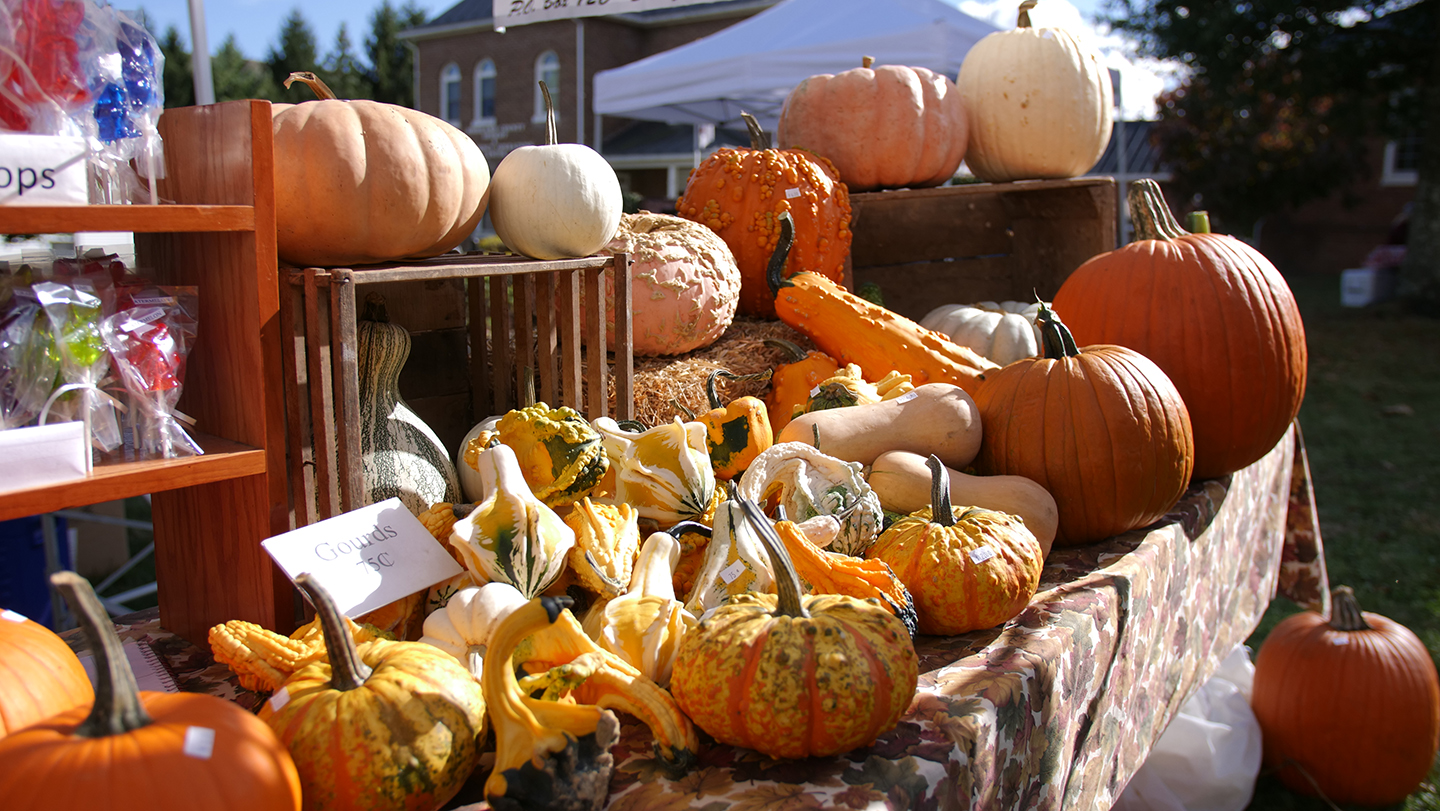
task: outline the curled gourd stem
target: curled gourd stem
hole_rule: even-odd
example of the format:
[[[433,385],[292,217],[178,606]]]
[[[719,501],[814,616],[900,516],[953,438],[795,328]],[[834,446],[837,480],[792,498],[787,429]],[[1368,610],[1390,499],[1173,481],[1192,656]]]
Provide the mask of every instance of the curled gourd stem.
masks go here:
[[[794,241],[794,226],[793,219],[787,210],[780,213],[777,219],[780,226],[780,230],[775,249],[772,254],[767,267],[766,280],[771,293],[778,296],[780,289],[793,284],[782,274]]]
[[[1341,585],[1331,591],[1332,599],[1331,616],[1328,623],[1333,630],[1351,632],[1373,630],[1371,626],[1364,620],[1362,611],[1351,587]]]
[[[1131,183],[1127,190],[1127,205],[1134,228],[1136,241],[1149,239],[1171,240],[1186,236],[1190,233],[1181,227],[1171,211],[1158,184],[1153,179],[1143,178]]]
[[[773,374],[773,369],[767,369],[760,372],[749,374],[736,374],[724,369],[714,370],[706,379],[706,393],[710,409],[724,408],[724,404],[720,401],[716,384],[717,378],[722,377],[733,382],[757,382],[769,380]]]
[[[788,551],[768,518],[757,504],[747,499],[740,499],[739,504],[765,548],[773,570],[778,599],[774,616],[786,616],[796,618],[806,618],[810,616],[801,599],[802,589]]]
[[[949,476],[943,464],[933,453],[927,458],[926,463],[932,473],[932,482],[931,503],[932,511],[931,522],[943,527],[953,526],[955,522],[950,494]]]
[[[546,127],[547,145],[554,145],[558,143],[558,137],[552,98],[547,83],[543,80],[538,82],[543,99],[546,112]]]
[[[696,419],[696,413],[677,398],[671,398],[670,402],[677,410],[685,416],[686,420],[692,421]]]
[[[72,571],[60,571],[51,575],[50,582],[62,594],[66,603],[76,615],[85,635],[94,649],[97,672],[94,703],[89,714],[73,733],[78,737],[95,738],[125,734],[149,725],[154,721],[140,701],[138,685],[113,624],[88,581]]]
[[[1044,302],[1040,302],[1036,317],[1036,323],[1040,328],[1044,353],[1043,357],[1047,359],[1060,359],[1077,356],[1081,353],[1070,331]]]
[[[767,345],[780,349],[784,352],[786,356],[782,361],[786,363],[794,363],[804,360],[808,355],[807,351],[794,342],[785,339],[775,338],[765,338],[762,342]]]
[[[751,142],[751,149],[758,150],[769,149],[771,145],[770,136],[763,129],[753,115],[747,112],[742,112],[741,116],[747,127]]]
[[[1017,21],[1017,28],[1031,28],[1032,24],[1029,15],[1029,11],[1037,5],[1038,0],[1023,0],[1019,7],[1019,11]]]
[[[310,600],[320,618],[327,654],[332,670],[330,688],[342,692],[360,688],[373,672],[371,667],[364,663],[359,656],[352,636],[344,624],[341,613],[328,592],[308,573],[301,573],[294,581]]]
[[[712,537],[713,532],[713,528],[697,521],[685,520],[677,523],[663,530],[667,534],[678,540],[683,535],[689,533],[695,533],[707,538]]]
[[[642,433],[650,429],[651,427],[640,421],[636,420],[620,420],[616,422],[619,429],[627,433]]]
[[[291,73],[283,82],[284,89],[289,89],[296,80],[309,87],[320,100],[332,100],[338,98],[333,91],[315,73],[306,71],[297,71]]]

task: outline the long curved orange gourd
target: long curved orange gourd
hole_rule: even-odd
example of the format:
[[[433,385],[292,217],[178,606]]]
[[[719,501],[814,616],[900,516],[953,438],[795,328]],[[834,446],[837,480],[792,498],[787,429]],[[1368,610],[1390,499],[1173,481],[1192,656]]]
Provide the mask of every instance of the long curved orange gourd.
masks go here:
[[[780,320],[808,336],[820,350],[844,364],[857,363],[867,380],[880,380],[892,371],[910,375],[915,387],[934,382],[953,383],[974,397],[987,372],[1001,367],[971,350],[892,311],[858,297],[827,277],[804,270],[784,279],[782,273],[793,238],[794,225],[787,213],[780,216],[781,233],[766,276],[775,299],[775,310]]]

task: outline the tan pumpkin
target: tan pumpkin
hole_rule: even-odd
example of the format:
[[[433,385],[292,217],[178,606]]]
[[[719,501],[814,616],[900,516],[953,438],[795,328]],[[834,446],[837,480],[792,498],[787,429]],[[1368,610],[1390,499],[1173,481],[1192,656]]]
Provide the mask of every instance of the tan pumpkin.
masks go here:
[[[472,138],[446,122],[412,108],[366,100],[339,100],[311,73],[295,73],[285,82],[301,81],[314,89],[320,100],[272,106],[278,256],[282,263],[297,266],[340,266],[436,256],[455,247],[475,230],[489,201],[490,172],[484,157]]]
[[[992,182],[1028,179],[1076,177],[1090,170],[1099,160],[1109,142],[1113,124],[1113,93],[1107,68],[1101,63],[1099,53],[1064,28],[1032,28],[1028,13],[1037,0],[1022,1],[1015,30],[989,33],[965,55],[956,83],[970,116],[966,163],[978,178]]]
[[[872,68],[873,58],[865,56],[860,67],[834,74],[819,74],[802,80],[787,96],[778,121],[778,142],[781,149],[803,148],[830,159],[851,193],[893,188],[938,186],[952,177],[964,158],[968,136],[967,113],[959,91],[949,78],[923,67],[885,65]]]

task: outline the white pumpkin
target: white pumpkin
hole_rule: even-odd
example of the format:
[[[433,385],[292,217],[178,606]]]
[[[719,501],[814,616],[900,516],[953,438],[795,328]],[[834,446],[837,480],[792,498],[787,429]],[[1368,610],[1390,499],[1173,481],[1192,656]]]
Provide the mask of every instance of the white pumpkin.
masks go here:
[[[953,342],[967,347],[1002,366],[1020,359],[1039,356],[1041,352],[1040,330],[1035,323],[1039,304],[1014,301],[997,302],[985,301],[973,304],[948,304],[935,308],[920,321],[920,325],[949,337]]]
[[[490,216],[497,235],[511,249],[530,258],[545,260],[591,256],[607,244],[616,232],[622,212],[623,199],[619,181],[611,165],[598,153],[583,144],[557,144],[553,110],[545,83],[541,82],[547,109],[547,144],[519,147],[504,157],[491,178]]]
[[[617,233],[601,251],[608,254],[627,252],[631,263],[633,352],[640,356],[675,355],[710,346],[730,327],[738,304],[741,279],[740,272],[729,246],[708,227],[684,218],[644,211],[622,216]],[[607,310],[607,336],[614,351],[614,310]],[[613,296],[613,279],[606,275],[607,294]]]
[[[514,587],[504,582],[491,582],[478,587],[473,586],[457,591],[443,607],[428,615],[424,621],[423,634],[419,641],[432,645],[455,657],[458,662],[478,678],[481,672],[484,653],[494,627],[517,608],[529,601]]]
[[[1097,51],[1063,28],[1032,28],[1028,13],[1036,0],[1025,0],[1021,5],[1016,29],[988,34],[966,54],[956,82],[969,114],[969,139],[965,156],[966,164],[979,179],[992,182],[1015,180],[1076,177],[1090,170],[1100,159],[1109,141],[1113,123],[1113,93],[1108,72]]]

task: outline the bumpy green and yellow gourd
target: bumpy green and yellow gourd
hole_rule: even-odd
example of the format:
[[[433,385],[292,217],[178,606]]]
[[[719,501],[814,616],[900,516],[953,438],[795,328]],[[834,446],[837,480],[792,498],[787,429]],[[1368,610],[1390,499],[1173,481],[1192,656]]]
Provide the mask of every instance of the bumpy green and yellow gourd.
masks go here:
[[[746,501],[741,508],[769,553],[777,578],[778,594],[744,593],[722,604],[684,640],[674,666],[671,689],[677,702],[694,723],[722,743],[750,748],[772,757],[793,758],[834,755],[873,743],[879,735],[894,727],[913,700],[918,678],[918,660],[905,625],[876,601],[833,595],[801,595],[800,582],[770,522],[756,504]]]
[[[511,584],[529,599],[537,596],[553,583],[565,568],[567,554],[576,542],[574,532],[555,511],[534,496],[524,477],[514,452],[508,445],[496,444],[482,452],[477,459],[478,469],[489,497],[453,526],[449,538],[450,545],[457,551],[477,582],[501,581]]]
[[[496,426],[496,434],[501,442],[513,448],[525,478],[536,498],[553,507],[573,503],[593,492],[605,475],[609,462],[603,448],[600,435],[584,417],[570,407],[553,408],[541,402],[527,407],[513,410],[502,416]]]
[[[564,520],[575,533],[576,543],[568,552],[569,564],[580,585],[604,598],[617,597],[629,588],[635,562],[640,550],[640,534],[638,526],[638,512],[629,504],[612,505],[594,502],[588,497],[575,504]]]
[[[615,473],[615,489],[612,500],[616,503],[628,503],[637,509],[641,518],[648,519],[662,528],[687,520],[697,520],[708,524],[712,519],[714,507],[720,497],[709,455],[705,426],[697,422],[682,422],[677,418],[674,422],[635,433],[625,432],[613,418],[599,417],[592,423],[602,436],[605,450]]]
[[[853,363],[848,363],[834,374],[815,386],[803,407],[792,412],[792,418],[800,414],[821,410],[868,404],[896,398],[915,389],[910,376],[892,370],[875,383],[865,380],[860,367]]]
[[[1038,541],[1018,516],[974,507],[952,508],[949,493],[949,477],[943,464],[933,455],[926,461],[932,472],[932,504],[893,523],[866,553],[866,557],[886,561],[906,585],[915,599],[921,634],[952,635],[999,625],[1014,617],[1027,606],[1037,589],[1045,557]]]
[[[738,478],[755,458],[773,444],[774,435],[765,401],[755,396],[743,396],[726,403],[722,402],[717,391],[717,379],[723,377],[729,380],[744,382],[770,380],[771,370],[751,375],[737,375],[722,369],[713,372],[707,377],[706,392],[710,410],[696,417],[706,427],[709,455],[717,478],[728,481]]]

